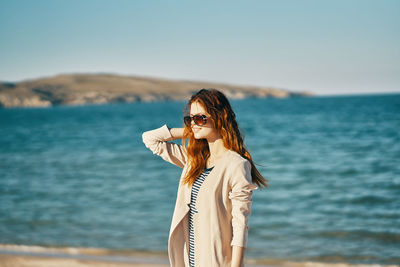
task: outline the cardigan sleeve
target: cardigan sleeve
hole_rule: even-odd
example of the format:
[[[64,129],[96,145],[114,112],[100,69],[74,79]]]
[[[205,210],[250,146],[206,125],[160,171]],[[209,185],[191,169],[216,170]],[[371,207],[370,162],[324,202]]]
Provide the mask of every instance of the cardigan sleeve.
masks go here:
[[[173,140],[173,138],[168,127],[165,123],[164,125],[156,129],[143,132],[142,137],[143,142],[147,148],[151,150],[155,154],[162,158],[166,161],[171,163],[179,167],[183,168],[186,163],[187,157],[186,151],[182,145],[177,144],[173,142],[167,142]]]
[[[251,166],[249,160],[245,160],[238,164],[231,176],[231,190],[229,193],[229,198],[232,202],[232,229],[233,235],[231,243],[231,246],[235,245],[242,247],[247,247],[248,229],[249,231],[248,220],[249,216],[251,212],[252,198],[252,191],[259,188],[250,182],[252,181],[251,174]]]

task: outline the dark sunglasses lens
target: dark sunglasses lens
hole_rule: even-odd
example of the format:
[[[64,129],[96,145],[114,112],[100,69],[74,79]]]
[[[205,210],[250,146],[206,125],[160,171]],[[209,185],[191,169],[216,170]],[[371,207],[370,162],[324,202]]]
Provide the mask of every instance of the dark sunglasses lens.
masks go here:
[[[193,119],[196,125],[200,125],[198,126],[204,125],[204,120],[202,116],[196,115],[192,117],[194,118]]]
[[[184,118],[184,122],[186,126],[190,126],[191,124],[191,118],[189,116],[185,116]]]

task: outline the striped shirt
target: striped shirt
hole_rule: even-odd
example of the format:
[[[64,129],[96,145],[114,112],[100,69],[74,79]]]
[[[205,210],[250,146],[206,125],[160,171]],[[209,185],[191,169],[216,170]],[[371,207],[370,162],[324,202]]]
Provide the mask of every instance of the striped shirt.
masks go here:
[[[199,189],[205,179],[214,167],[210,167],[212,168],[204,169],[200,176],[196,179],[192,187],[191,196],[191,201],[189,205],[190,209],[189,214],[189,259],[190,267],[194,267],[195,266],[194,253],[194,230],[193,219],[193,215],[198,212],[196,209],[196,201]]]

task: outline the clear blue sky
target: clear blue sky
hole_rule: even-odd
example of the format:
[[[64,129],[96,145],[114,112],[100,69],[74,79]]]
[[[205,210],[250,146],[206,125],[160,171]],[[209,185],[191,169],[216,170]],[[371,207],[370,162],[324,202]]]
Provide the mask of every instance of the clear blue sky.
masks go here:
[[[224,82],[234,84],[269,86],[293,90],[309,90],[322,95],[353,93],[388,92],[400,92],[400,0],[357,0],[229,1],[141,1],[117,0],[113,1],[91,0],[0,0],[0,81],[17,81],[55,75],[62,73],[92,73],[103,72],[127,75],[137,75],[176,79]]]

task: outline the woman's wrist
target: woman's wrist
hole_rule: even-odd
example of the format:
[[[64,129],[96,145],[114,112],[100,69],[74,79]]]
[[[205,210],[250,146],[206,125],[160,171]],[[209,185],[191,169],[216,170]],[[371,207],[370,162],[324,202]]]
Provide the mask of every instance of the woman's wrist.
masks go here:
[[[231,267],[242,267],[243,265],[243,261],[245,250],[245,249],[246,248],[234,245],[232,247],[232,258]]]
[[[184,128],[170,128],[169,130],[173,139],[180,139],[184,136],[183,135]]]

